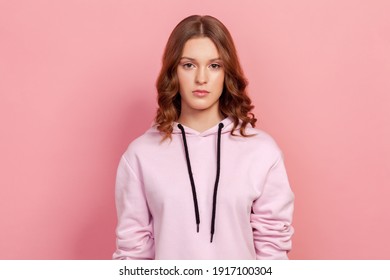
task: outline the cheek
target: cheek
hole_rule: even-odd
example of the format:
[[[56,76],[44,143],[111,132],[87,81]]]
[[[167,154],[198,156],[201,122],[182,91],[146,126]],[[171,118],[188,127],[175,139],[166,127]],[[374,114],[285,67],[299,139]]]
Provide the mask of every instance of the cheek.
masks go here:
[[[178,73],[179,88],[180,86],[181,90],[185,90],[186,86],[187,88],[191,79],[188,74],[189,73]]]
[[[218,88],[223,88],[224,86],[224,73],[222,73],[219,75],[218,76],[216,80],[216,86],[218,86]]]

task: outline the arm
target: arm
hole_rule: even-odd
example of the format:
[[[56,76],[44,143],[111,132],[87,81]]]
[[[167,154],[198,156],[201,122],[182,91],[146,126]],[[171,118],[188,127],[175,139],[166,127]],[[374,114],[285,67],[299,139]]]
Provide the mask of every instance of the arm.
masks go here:
[[[117,249],[113,255],[113,259],[154,259],[154,242],[153,235],[152,218],[148,208],[142,182],[137,178],[136,174],[129,164],[124,155],[120,161],[117,173],[115,194],[118,222],[116,232],[116,243]]]
[[[260,196],[252,205],[251,223],[253,230],[254,241],[257,259],[288,259],[287,254],[291,247],[291,238],[294,231],[291,225],[293,212],[294,195],[291,191],[282,156],[279,152],[279,157],[269,171]]]

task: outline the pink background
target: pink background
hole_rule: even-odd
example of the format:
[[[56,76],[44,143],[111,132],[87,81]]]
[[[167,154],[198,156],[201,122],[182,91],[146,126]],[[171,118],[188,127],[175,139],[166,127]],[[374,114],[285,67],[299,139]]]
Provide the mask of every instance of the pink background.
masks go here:
[[[154,83],[159,70],[162,52],[171,30],[183,18],[192,14],[208,14],[216,16],[229,28],[235,40],[243,66],[250,83],[250,94],[256,106],[259,127],[272,134],[283,150],[292,187],[296,195],[294,248],[290,255],[291,259],[390,259],[390,25],[390,1],[321,0],[317,1],[233,1],[107,1],[0,0],[0,259],[109,259],[114,250],[116,217],[114,202],[114,183],[117,164],[128,143],[151,125],[156,108]]]

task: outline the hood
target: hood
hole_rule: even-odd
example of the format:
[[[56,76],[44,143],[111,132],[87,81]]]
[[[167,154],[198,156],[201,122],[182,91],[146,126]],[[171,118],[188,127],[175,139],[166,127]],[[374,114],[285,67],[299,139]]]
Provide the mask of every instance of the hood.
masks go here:
[[[228,117],[223,120],[219,123],[212,127],[203,132],[199,132],[191,128],[184,125],[181,125],[184,127],[186,136],[187,135],[195,135],[201,137],[205,137],[218,134],[218,130],[219,126],[220,123],[224,124],[222,129],[221,134],[230,133],[234,125],[233,119],[232,119]],[[178,127],[179,122],[173,122],[173,130],[172,134],[182,134],[182,132]],[[237,130],[239,129],[239,125],[236,129]]]

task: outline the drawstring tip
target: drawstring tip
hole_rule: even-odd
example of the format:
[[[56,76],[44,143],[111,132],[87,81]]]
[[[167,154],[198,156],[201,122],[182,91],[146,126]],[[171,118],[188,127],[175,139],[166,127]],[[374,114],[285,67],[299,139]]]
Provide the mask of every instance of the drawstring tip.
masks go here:
[[[197,231],[199,234],[199,224],[197,224]]]
[[[213,234],[211,234],[210,243],[214,242],[213,241]]]

